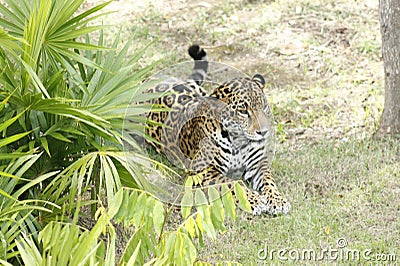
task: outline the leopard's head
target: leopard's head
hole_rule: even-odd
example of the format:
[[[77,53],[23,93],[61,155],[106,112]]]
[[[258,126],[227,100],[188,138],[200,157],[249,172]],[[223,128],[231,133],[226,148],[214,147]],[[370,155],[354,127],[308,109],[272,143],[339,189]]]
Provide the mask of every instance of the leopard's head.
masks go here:
[[[256,141],[265,140],[272,131],[272,123],[270,115],[270,109],[263,91],[265,80],[259,73],[250,78],[242,78],[234,79],[223,84],[216,89],[214,91],[211,95],[226,104],[221,113],[221,120],[223,125],[230,133],[240,137],[244,137],[249,140]]]

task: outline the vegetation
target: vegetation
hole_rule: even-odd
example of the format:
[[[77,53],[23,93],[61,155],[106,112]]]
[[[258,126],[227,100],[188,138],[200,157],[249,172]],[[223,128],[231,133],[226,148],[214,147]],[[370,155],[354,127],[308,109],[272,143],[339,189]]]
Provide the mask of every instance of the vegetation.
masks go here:
[[[118,32],[109,48],[105,42],[103,32],[104,26],[90,24],[105,13],[99,13],[109,2],[81,11],[83,0],[25,0],[16,2],[10,0],[0,6],[1,17],[0,22],[0,129],[2,136],[0,143],[0,220],[0,263],[7,265],[116,265],[132,265],[147,262],[157,265],[172,263],[181,265],[194,263],[197,257],[196,238],[202,243],[203,233],[216,238],[216,233],[224,229],[224,205],[232,219],[235,215],[235,205],[230,191],[220,198],[217,189],[209,189],[207,198],[203,191],[184,190],[186,204],[183,208],[184,221],[170,231],[165,229],[165,220],[170,212],[159,200],[150,194],[152,187],[144,177],[151,170],[152,161],[143,154],[132,135],[143,132],[143,115],[149,107],[142,103],[156,96],[144,93],[146,86],[141,83],[151,66],[143,67],[137,64],[146,48],[128,55],[133,40],[124,40],[125,45],[120,48],[122,41]],[[125,241],[126,247],[122,253],[117,253],[117,231],[124,227],[133,229],[133,235]],[[87,217],[96,223],[92,226],[85,226],[82,222]],[[94,32],[98,32],[96,41],[92,38]],[[236,186],[236,192],[240,192],[242,187]],[[241,196],[240,201],[246,203],[245,199]],[[129,145],[129,152],[123,149]]]

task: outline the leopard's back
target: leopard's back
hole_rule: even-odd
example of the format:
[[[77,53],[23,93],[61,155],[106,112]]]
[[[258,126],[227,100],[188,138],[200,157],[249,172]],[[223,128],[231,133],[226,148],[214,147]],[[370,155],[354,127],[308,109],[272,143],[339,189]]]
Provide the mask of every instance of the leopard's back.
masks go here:
[[[149,93],[156,93],[161,96],[149,102],[157,108],[161,107],[167,110],[182,106],[186,103],[194,101],[196,98],[203,97],[207,95],[206,91],[200,86],[206,78],[208,67],[207,55],[201,47],[197,45],[193,45],[189,47],[188,52],[194,61],[193,69],[191,75],[185,80],[173,77],[154,77],[153,80],[159,80],[161,81],[147,91]],[[147,118],[157,125],[147,128],[146,133],[160,143],[163,143],[162,136],[162,127],[168,114],[166,111],[156,112],[151,111]],[[161,150],[160,145],[156,145],[152,142],[150,143],[157,148],[156,149]]]
[[[192,46],[188,51],[195,61],[192,73],[186,81],[170,78],[162,81],[153,88],[152,92],[163,94],[158,98],[153,100],[151,104],[168,108],[169,112],[151,111],[148,118],[157,124],[147,129],[148,134],[159,142],[155,147],[165,154],[170,162],[183,168],[190,174],[195,175],[202,173],[204,185],[210,185],[227,182],[233,179],[238,179],[248,186],[247,195],[252,207],[253,213],[258,215],[264,213],[274,214],[279,213],[287,213],[290,208],[290,204],[278,191],[270,169],[268,153],[273,148],[270,141],[274,134],[274,128],[270,109],[263,91],[265,80],[261,75],[257,74],[250,78],[246,77],[233,79],[217,86],[211,94],[207,94],[200,86],[204,80],[208,65],[206,58],[205,52],[199,46]]]

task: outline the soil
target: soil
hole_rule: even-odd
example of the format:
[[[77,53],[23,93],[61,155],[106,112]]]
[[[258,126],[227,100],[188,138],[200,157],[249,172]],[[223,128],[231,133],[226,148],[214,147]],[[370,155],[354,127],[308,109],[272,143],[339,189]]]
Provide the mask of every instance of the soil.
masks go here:
[[[150,42],[155,42],[149,48],[142,62],[144,66],[162,59],[157,69],[162,69],[176,63],[188,60],[186,49],[191,43],[198,43],[206,49],[210,60],[226,64],[250,75],[257,73],[263,74],[268,84],[267,96],[273,107],[276,123],[283,130],[278,132],[281,141],[288,140],[295,142],[302,139],[317,140],[322,138],[346,140],[350,137],[362,138],[374,134],[379,120],[383,104],[383,71],[381,53],[378,13],[378,3],[372,0],[362,1],[300,1],[296,0],[268,1],[248,1],[244,0],[222,1],[177,1],[167,0],[137,1],[115,1],[106,7],[106,11],[118,11],[107,15],[104,23],[122,26],[123,39],[134,38],[136,47],[142,47]],[[85,4],[89,7],[98,1],[90,0]]]

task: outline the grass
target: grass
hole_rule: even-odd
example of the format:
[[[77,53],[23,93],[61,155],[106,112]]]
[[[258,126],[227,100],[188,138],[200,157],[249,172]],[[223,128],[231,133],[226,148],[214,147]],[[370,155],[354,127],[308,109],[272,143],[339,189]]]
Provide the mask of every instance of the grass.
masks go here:
[[[278,217],[261,217],[248,220],[244,213],[238,221],[228,223],[228,231],[215,242],[209,240],[199,256],[204,260],[211,262],[226,260],[240,261],[243,265],[270,263],[257,258],[258,251],[267,245],[269,249],[285,249],[290,250],[336,248],[338,238],[344,238],[348,243],[347,249],[371,250],[372,254],[393,253],[400,259],[400,219],[400,207],[398,197],[400,193],[400,162],[399,140],[394,139],[378,142],[371,138],[377,127],[383,104],[383,69],[380,48],[378,2],[368,0],[356,1],[288,0],[266,1],[161,1],[117,1],[112,3],[110,9],[120,11],[109,18],[114,24],[124,25],[122,31],[127,40],[134,33],[135,49],[154,41],[141,63],[147,65],[161,59],[156,71],[189,60],[186,50],[190,43],[199,43],[205,47],[211,60],[228,64],[250,75],[258,72],[264,75],[268,84],[266,95],[272,107],[277,128],[277,153],[272,165],[280,187],[291,201],[293,208],[289,215]],[[330,263],[326,260],[317,263]],[[359,261],[348,261],[355,264]]]
[[[398,181],[400,169],[398,140],[390,140],[382,143],[370,140],[352,140],[341,143],[326,141],[294,148],[289,145],[282,145],[273,163],[273,167],[281,188],[291,200],[293,209],[289,215],[272,218],[266,217],[249,220],[244,217],[231,225],[227,233],[219,238],[217,242],[209,241],[207,249],[203,254],[205,258],[214,260],[225,259],[240,261],[245,265],[264,262],[258,259],[258,251],[267,245],[269,249],[278,249],[296,250],[311,249],[317,252],[324,248],[337,249],[337,240],[343,238],[348,242],[347,249],[364,251],[369,248],[373,254],[383,253],[399,255],[399,234],[400,222],[397,218],[400,206],[397,196],[400,191]],[[275,255],[275,263],[280,262]]]

